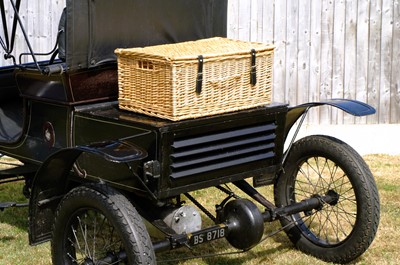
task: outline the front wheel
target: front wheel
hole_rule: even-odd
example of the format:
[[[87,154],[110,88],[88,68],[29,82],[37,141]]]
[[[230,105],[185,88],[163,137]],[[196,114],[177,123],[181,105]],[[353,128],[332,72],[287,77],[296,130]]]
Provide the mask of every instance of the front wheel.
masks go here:
[[[60,203],[56,215],[51,247],[53,264],[67,265],[72,264],[91,264],[95,265],[116,264],[156,264],[155,256],[151,241],[147,231],[139,215],[128,199],[118,192],[111,188],[102,185],[79,186],[69,192]]]
[[[310,136],[300,140],[293,145],[285,163],[283,172],[279,177],[275,186],[275,202],[278,207],[285,206],[315,196],[322,196],[333,192],[338,195],[338,200],[330,204],[324,204],[323,208],[308,212],[297,213],[281,219],[282,225],[286,227],[285,231],[297,248],[304,252],[329,262],[346,263],[358,257],[369,247],[375,236],[379,221],[379,198],[377,188],[373,177],[368,167],[362,158],[349,146],[340,140],[326,136]]]

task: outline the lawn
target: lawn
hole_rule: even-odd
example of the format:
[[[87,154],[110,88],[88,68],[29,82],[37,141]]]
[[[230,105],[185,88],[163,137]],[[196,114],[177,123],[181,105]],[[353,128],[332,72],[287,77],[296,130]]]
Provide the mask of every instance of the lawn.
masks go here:
[[[371,169],[376,179],[380,195],[381,205],[381,220],[376,238],[366,253],[352,264],[400,264],[400,253],[399,249],[400,239],[400,183],[398,179],[400,175],[400,156],[378,155],[369,155],[364,157]],[[280,233],[268,238],[256,247],[245,253],[236,254],[184,261],[160,262],[170,259],[178,259],[183,256],[194,255],[202,255],[209,253],[232,252],[236,251],[224,240],[217,241],[210,244],[197,247],[192,251],[184,249],[175,251],[173,255],[163,255],[157,257],[160,264],[228,264],[233,265],[246,264],[250,265],[269,264],[328,264],[306,255],[294,249],[284,233]],[[7,209],[0,213],[0,264],[23,264],[28,265],[51,264],[50,253],[50,244],[46,243],[35,247],[29,246],[28,239],[28,208],[15,208]],[[8,183],[0,185],[0,201],[23,201],[22,188],[22,183]],[[207,204],[211,210],[216,201],[212,198],[218,196],[213,190],[205,190],[197,193],[203,203]],[[279,228],[279,223],[266,224],[266,233],[270,233]]]

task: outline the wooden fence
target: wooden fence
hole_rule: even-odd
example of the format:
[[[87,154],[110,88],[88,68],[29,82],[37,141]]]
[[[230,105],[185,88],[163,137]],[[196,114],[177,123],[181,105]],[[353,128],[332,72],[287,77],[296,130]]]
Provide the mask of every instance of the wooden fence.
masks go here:
[[[58,25],[63,7],[65,6],[65,0],[21,0],[20,17],[23,22],[26,32],[29,38],[34,51],[44,53],[49,51],[54,47],[56,40]],[[18,27],[14,51],[18,54],[21,52],[27,52],[28,50],[21,31]],[[14,12],[10,4],[10,0],[4,0],[6,8],[6,16],[8,19],[8,30],[11,31],[12,21],[14,17]],[[3,58],[3,52],[1,48],[0,66],[12,64],[12,60],[4,61]],[[22,56],[22,62],[32,61],[31,56]],[[0,31],[3,35],[3,25],[0,25]],[[43,58],[37,58],[40,60]]]
[[[274,100],[294,104],[322,100],[329,98],[345,98],[361,100],[370,104],[377,109],[377,114],[366,118],[353,118],[338,111],[324,108],[314,114],[309,121],[313,123],[366,123],[370,124],[385,123],[400,123],[400,9],[399,0],[244,0],[230,0],[229,11],[230,15],[228,24],[229,36],[243,40],[260,41],[274,43],[276,47],[274,71]]]
[[[229,0],[228,37],[236,39],[272,43],[276,46],[274,70],[274,101],[283,102],[293,105],[313,101],[318,101],[331,98],[344,98],[355,99],[369,103],[377,109],[377,115],[361,118],[355,118],[335,109],[323,108],[313,111],[308,123],[359,124],[400,123],[400,30],[400,6],[398,0]],[[56,30],[61,11],[66,0],[23,0],[22,5],[22,18],[25,22],[35,50],[40,51],[50,50],[55,42]],[[24,49],[21,41],[16,45],[18,50]],[[0,66],[5,64],[1,55]],[[12,12],[8,11],[7,16],[12,17]],[[17,40],[23,40],[20,33]]]

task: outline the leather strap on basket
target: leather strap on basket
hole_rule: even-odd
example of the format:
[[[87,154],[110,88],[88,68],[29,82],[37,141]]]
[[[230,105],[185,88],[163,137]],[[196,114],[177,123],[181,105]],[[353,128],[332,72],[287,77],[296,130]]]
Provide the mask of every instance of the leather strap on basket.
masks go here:
[[[251,63],[250,80],[250,84],[254,86],[257,82],[256,71],[256,53],[255,49],[252,49],[251,52]]]
[[[199,55],[198,58],[198,69],[196,83],[196,93],[199,94],[200,94],[202,90],[203,74],[203,67],[204,59],[202,55]],[[255,49],[252,49],[251,52],[251,63],[250,80],[250,84],[254,86],[257,82],[256,65],[256,53]]]
[[[200,94],[202,90],[203,74],[203,65],[204,59],[202,55],[199,55],[198,58],[198,69],[196,83],[196,93],[199,94]]]

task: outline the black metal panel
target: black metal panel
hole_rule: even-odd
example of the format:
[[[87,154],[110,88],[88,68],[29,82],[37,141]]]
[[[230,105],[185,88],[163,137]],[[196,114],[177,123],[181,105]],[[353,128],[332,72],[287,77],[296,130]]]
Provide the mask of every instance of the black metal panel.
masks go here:
[[[150,157],[145,161],[154,159],[154,143],[156,140],[156,136],[154,132],[145,128],[139,124],[128,124],[121,121],[117,121],[107,116],[108,103],[103,104],[94,104],[91,109],[89,106],[76,107],[77,111],[74,116],[74,130],[72,133],[72,146],[81,146],[101,142],[113,141],[117,139],[122,139],[126,142],[136,146],[140,149],[146,150]],[[108,181],[119,184],[128,190],[131,187],[142,188],[137,182],[130,169],[123,163],[118,164],[108,161],[101,156],[95,155],[91,152],[82,154],[78,160],[79,167],[85,170],[88,178],[96,179],[101,178]],[[138,170],[142,162],[135,161],[131,163],[132,170]],[[125,151],[130,152],[133,150],[126,150]],[[137,175],[142,175],[138,171]]]
[[[62,75],[45,76],[38,71],[34,70],[21,70],[16,72],[16,82],[21,95],[25,97],[46,99],[58,102],[64,102],[68,101],[68,95],[65,89],[64,83]]]
[[[117,102],[94,104],[90,107],[86,106],[76,107],[75,122],[74,145],[78,145],[110,139],[129,137],[133,143],[138,144],[147,150],[149,154],[143,163],[160,164],[160,171],[155,174],[146,175],[148,186],[159,199],[169,198],[178,194],[233,181],[251,177],[273,177],[281,162],[283,149],[283,131],[286,114],[288,109],[286,105],[276,104],[263,107],[195,119],[191,119],[175,122],[119,110]],[[140,188],[127,168],[123,168],[90,158],[82,155],[78,163],[94,176],[103,177],[116,183],[123,183],[125,187]],[[143,176],[142,166],[137,163],[132,169],[137,172],[137,176]]]
[[[260,178],[266,181],[274,178],[274,173],[280,166],[282,160],[284,123],[287,110],[286,105],[271,105],[265,108],[261,108],[225,115],[223,120],[216,118],[199,119],[186,121],[186,123],[191,123],[191,126],[173,126],[161,131],[161,150],[159,159],[162,170],[157,191],[159,198],[171,197],[181,193],[252,177]]]
[[[274,149],[275,133],[276,126],[274,122],[269,123],[252,125],[237,129],[219,131],[212,133],[205,132],[199,135],[186,139],[174,139],[173,147],[173,151],[170,155],[172,162],[170,166],[171,170],[171,176],[173,179],[222,169],[230,167],[271,158],[275,155]]]

